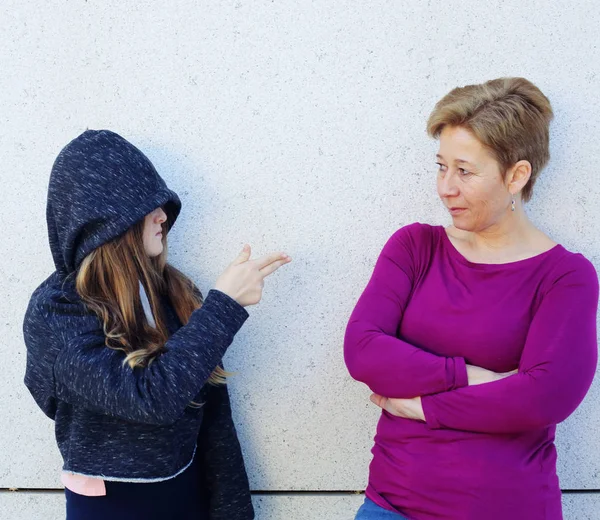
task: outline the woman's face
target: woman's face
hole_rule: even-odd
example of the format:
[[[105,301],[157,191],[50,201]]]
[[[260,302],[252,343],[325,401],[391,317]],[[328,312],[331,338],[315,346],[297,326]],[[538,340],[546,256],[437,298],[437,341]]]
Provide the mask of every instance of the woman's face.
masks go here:
[[[449,210],[456,228],[468,231],[480,231],[500,222],[511,210],[512,197],[504,181],[499,164],[486,148],[479,142],[471,132],[461,127],[445,126],[440,135],[437,162],[439,166],[437,182],[438,193],[443,203]]]
[[[143,243],[145,251],[148,256],[153,257],[160,255],[163,250],[163,243],[162,224],[167,220],[167,216],[163,209],[160,207],[145,216],[143,234]]]

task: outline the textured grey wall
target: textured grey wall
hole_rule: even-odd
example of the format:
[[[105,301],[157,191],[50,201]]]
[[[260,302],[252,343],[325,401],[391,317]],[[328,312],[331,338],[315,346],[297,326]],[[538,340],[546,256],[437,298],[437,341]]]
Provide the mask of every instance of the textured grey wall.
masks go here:
[[[44,222],[45,192],[51,165],[61,147],[87,127],[114,129],[143,149],[183,200],[184,210],[170,240],[171,259],[206,290],[246,240],[258,254],[283,247],[295,260],[268,281],[265,296],[227,356],[229,368],[240,372],[232,384],[235,410],[254,490],[356,490],[364,488],[377,411],[368,401],[368,391],[347,376],[342,359],[342,334],[349,314],[370,273],[381,246],[395,229],[414,220],[443,224],[447,219],[434,193],[434,144],[425,136],[424,122],[435,101],[454,86],[510,75],[525,75],[550,97],[557,116],[552,128],[552,161],[541,178],[529,210],[533,220],[569,249],[582,251],[600,268],[600,224],[598,166],[600,16],[592,1],[506,1],[495,5],[474,0],[417,2],[191,1],[153,2],[104,0],[4,1],[0,7],[0,147],[4,237],[0,259],[0,365],[0,488],[59,488],[59,457],[53,441],[52,423],[37,410],[22,384],[25,356],[20,326],[29,294],[52,269]],[[600,386],[597,382],[581,409],[559,430],[560,472],[563,489],[600,489]],[[292,496],[285,506],[263,507],[261,518],[292,518],[291,513],[272,512],[305,507]],[[588,518],[573,512],[600,502],[592,495],[569,495],[570,518]],[[350,504],[346,495],[319,497],[319,504]],[[20,503],[37,504],[33,495]]]

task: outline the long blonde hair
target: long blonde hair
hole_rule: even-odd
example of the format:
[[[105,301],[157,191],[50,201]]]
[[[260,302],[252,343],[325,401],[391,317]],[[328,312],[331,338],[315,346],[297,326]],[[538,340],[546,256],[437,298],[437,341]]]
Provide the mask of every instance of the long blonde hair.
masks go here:
[[[163,252],[155,257],[149,257],[143,249],[143,219],[121,236],[97,248],[82,261],[76,276],[76,290],[87,307],[96,313],[102,321],[105,335],[105,345],[109,348],[123,351],[126,355],[123,361],[133,369],[150,365],[154,359],[162,353],[169,334],[160,297],[168,297],[181,323],[186,325],[193,311],[202,306],[202,296],[188,277],[167,263],[167,227],[163,222]],[[140,296],[140,281],[146,291],[156,326],[151,326],[146,318]],[[214,385],[225,384],[228,373],[217,366],[207,381]]]

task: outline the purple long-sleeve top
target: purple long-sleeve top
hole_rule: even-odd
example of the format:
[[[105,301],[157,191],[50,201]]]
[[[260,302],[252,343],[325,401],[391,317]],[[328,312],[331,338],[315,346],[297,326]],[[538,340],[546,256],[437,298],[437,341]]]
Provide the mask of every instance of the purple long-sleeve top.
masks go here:
[[[562,518],[560,489],[556,469],[555,428],[579,406],[592,382],[597,362],[596,316],[598,304],[598,281],[595,269],[586,258],[559,245],[532,258],[504,264],[482,264],[470,262],[455,249],[443,227],[414,224],[398,230],[385,245],[370,280],[356,306],[347,327],[344,350],[348,372],[380,396],[402,398],[421,396],[426,422],[400,418],[383,411],[377,427],[366,495],[380,506],[414,520],[557,520]],[[469,387],[465,364],[471,364],[500,373],[518,369],[518,373],[498,381]]]

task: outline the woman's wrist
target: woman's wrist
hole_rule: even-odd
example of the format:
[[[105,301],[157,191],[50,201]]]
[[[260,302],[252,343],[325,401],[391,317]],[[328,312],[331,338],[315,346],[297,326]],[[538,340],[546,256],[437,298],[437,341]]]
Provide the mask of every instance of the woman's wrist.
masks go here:
[[[472,386],[492,382],[500,380],[510,376],[516,374],[518,370],[515,370],[508,372],[499,373],[476,366],[467,364],[466,366],[468,382],[468,386]]]

